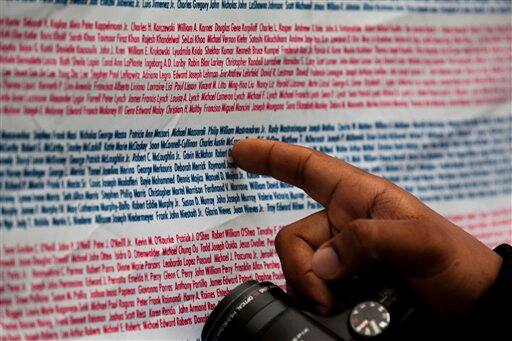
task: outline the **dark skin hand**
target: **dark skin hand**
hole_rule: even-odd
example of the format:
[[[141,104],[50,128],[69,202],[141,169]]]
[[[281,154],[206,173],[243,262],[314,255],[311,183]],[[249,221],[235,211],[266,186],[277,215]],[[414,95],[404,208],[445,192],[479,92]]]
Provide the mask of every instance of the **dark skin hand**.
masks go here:
[[[412,195],[387,180],[365,172],[345,162],[308,148],[272,141],[251,139],[236,142],[232,150],[232,157],[241,168],[249,172],[267,175],[301,188],[312,198],[320,203],[324,209],[283,228],[276,237],[276,249],[281,261],[289,292],[301,302],[308,302],[321,313],[327,313],[333,308],[334,298],[326,283],[343,279],[366,270],[377,264],[384,264],[400,274],[421,300],[441,318],[457,316],[468,310],[494,282],[501,266],[502,259],[478,240],[425,205]]]

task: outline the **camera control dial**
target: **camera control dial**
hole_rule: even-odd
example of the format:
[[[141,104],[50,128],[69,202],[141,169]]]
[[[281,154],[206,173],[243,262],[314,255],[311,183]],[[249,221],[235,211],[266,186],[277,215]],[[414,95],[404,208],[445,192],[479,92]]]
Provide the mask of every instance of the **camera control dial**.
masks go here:
[[[390,323],[390,314],[386,307],[375,301],[367,301],[357,304],[351,311],[349,318],[349,324],[353,332],[357,335],[367,337],[372,337],[381,335],[388,327]]]

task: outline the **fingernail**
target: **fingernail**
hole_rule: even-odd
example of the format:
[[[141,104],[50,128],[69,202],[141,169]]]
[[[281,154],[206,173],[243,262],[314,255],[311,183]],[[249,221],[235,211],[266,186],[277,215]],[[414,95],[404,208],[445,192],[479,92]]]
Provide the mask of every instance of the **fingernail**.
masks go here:
[[[329,279],[336,275],[339,270],[340,265],[338,257],[336,253],[332,247],[324,247],[316,251],[313,257],[312,262],[312,269],[315,274],[321,278],[325,279]]]

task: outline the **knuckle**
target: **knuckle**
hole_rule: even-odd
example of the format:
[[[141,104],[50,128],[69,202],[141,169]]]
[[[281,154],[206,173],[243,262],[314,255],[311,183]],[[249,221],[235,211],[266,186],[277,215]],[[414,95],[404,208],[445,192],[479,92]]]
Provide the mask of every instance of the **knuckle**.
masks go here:
[[[370,173],[364,180],[365,180],[365,185],[371,185],[371,186],[376,192],[380,192],[392,190],[395,186],[394,183],[380,176],[373,174]]]
[[[378,194],[381,198],[388,198],[390,197],[397,198],[401,196],[407,192],[396,184],[387,179],[379,177],[375,182],[373,186],[376,190]]]
[[[375,186],[376,192],[368,211],[370,217],[382,219],[415,219],[421,216],[425,211],[425,207],[417,204],[419,203],[417,199],[403,189],[388,181],[383,179],[381,185]]]
[[[275,247],[277,252],[279,253],[286,245],[290,239],[292,235],[291,229],[288,227],[283,227],[277,234],[275,238]]]

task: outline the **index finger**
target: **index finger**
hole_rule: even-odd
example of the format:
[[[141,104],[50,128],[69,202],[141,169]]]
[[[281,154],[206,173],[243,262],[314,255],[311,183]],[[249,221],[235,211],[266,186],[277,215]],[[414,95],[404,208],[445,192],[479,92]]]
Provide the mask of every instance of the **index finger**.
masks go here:
[[[327,208],[335,196],[337,202],[341,201],[358,217],[365,217],[371,208],[375,196],[383,190],[385,183],[382,179],[367,173],[356,167],[345,162],[309,148],[298,146],[276,141],[253,139],[239,140],[232,149],[232,155],[235,162],[246,171],[270,176],[301,188],[315,200]]]

